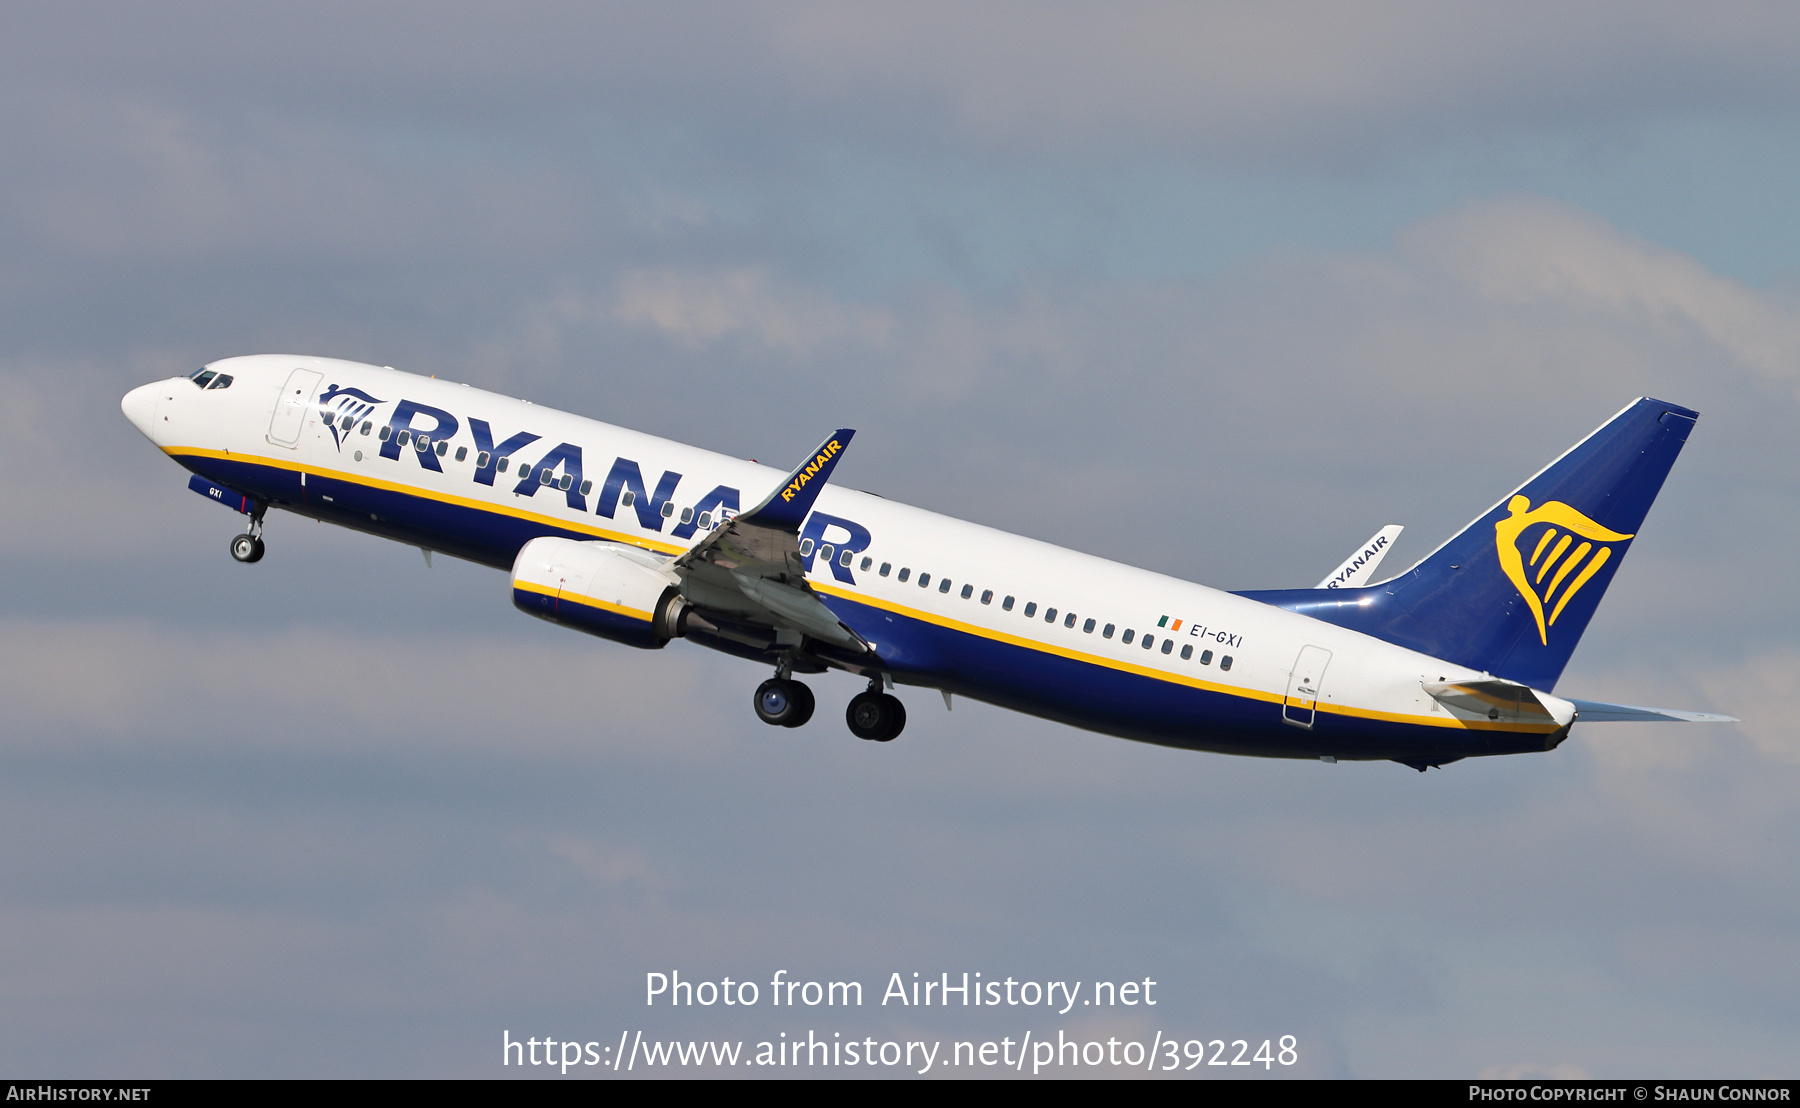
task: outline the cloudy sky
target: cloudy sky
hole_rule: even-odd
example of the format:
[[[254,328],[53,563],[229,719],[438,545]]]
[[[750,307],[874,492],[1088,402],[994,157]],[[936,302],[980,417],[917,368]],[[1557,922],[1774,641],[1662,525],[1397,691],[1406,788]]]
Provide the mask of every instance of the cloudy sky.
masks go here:
[[[0,15],[0,456],[14,479],[0,486],[0,1070],[19,1076],[502,1076],[500,1037],[924,1038],[1298,1038],[1300,1076],[1791,1076],[1800,1068],[1800,582],[1800,473],[1793,444],[1800,390],[1800,14],[1781,4],[386,4],[10,4]],[[268,558],[245,568],[225,552],[240,519],[201,500],[118,413],[125,389],[229,354],[329,354],[458,379],[746,457],[796,457],[832,426],[859,429],[838,479],[898,499],[1229,589],[1310,585],[1382,523],[1407,525],[1396,560],[1416,558],[1632,398],[1651,393],[1703,416],[1558,692],[1736,714],[1737,727],[1584,726],[1556,753],[1461,763],[1424,775],[1390,764],[1281,763],[1148,748],[912,691],[902,740],[858,744],[836,719],[858,682],[823,676],[814,724],[776,734],[749,711],[760,669],[682,643],[649,655],[554,629],[514,612],[503,575],[290,517],[270,518]],[[891,972],[1160,982],[1154,1011],[902,1010],[874,1003]],[[861,980],[870,1003],[834,1012],[645,1009],[644,974],[767,979]]]

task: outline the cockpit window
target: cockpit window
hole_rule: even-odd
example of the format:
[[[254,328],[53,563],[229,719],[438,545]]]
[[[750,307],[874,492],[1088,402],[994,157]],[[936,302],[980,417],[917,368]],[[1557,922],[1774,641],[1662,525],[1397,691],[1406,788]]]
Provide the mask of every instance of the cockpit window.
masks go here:
[[[216,371],[203,369],[191,377],[197,388],[204,390],[208,385],[217,375]]]
[[[208,387],[208,391],[229,388],[233,382],[233,376],[221,373],[216,376]]]

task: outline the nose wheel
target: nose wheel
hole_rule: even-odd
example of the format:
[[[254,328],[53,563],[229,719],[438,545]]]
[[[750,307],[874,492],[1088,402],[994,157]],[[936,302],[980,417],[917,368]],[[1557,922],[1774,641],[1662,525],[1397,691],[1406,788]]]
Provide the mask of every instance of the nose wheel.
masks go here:
[[[233,538],[230,545],[231,556],[238,562],[247,564],[259,561],[264,555],[265,547],[262,537],[263,521],[267,508],[266,503],[258,502],[250,513],[250,521],[248,531]]]
[[[906,714],[902,702],[894,696],[872,689],[854,697],[849,704],[846,715],[849,728],[859,739],[881,742],[890,741],[901,733],[906,723]]]
[[[807,685],[791,679],[777,677],[765,681],[757,688],[754,699],[754,706],[757,716],[764,722],[773,726],[798,727],[809,721],[813,714],[815,706],[814,696]]]

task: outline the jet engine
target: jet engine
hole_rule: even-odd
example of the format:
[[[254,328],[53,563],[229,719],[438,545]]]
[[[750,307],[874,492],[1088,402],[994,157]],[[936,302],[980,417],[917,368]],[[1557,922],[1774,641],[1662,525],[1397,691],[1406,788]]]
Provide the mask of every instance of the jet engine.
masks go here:
[[[532,540],[520,550],[513,568],[513,594],[515,606],[529,614],[557,624],[641,648],[657,649],[682,633],[682,616],[686,605],[680,595],[679,581],[665,561],[636,547],[604,541],[583,541],[548,537]]]

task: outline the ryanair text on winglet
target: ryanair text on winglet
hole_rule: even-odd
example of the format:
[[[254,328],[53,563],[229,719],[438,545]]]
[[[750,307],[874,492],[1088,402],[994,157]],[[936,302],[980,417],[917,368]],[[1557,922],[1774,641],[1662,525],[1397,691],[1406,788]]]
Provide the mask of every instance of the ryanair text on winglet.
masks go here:
[[[786,486],[780,494],[784,502],[791,501],[825,465],[834,456],[842,450],[838,441],[834,438],[825,445],[812,462],[799,472],[795,479]]]

